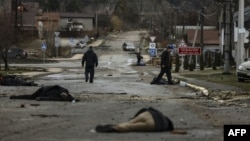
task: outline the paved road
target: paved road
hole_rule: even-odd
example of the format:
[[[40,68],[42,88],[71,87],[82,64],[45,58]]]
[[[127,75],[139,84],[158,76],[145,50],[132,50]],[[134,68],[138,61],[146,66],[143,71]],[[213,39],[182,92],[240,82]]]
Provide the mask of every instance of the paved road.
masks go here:
[[[132,66],[136,61],[135,55],[125,52],[121,49],[121,44],[123,40],[131,40],[135,42],[139,41],[139,32],[125,32],[119,34],[111,35],[105,44],[106,48],[95,48],[100,60],[100,64],[96,70],[96,77],[93,84],[84,82],[83,68],[81,68],[80,57],[73,60],[62,60],[58,63],[34,64],[26,65],[30,67],[41,67],[55,71],[52,74],[42,75],[33,79],[40,85],[33,87],[19,87],[1,86],[0,93],[0,140],[7,141],[17,140],[34,141],[38,140],[47,141],[67,141],[71,140],[76,141],[97,141],[101,140],[108,141],[116,140],[123,141],[141,141],[163,140],[180,141],[186,141],[190,140],[199,141],[209,141],[214,140],[219,141],[223,141],[223,124],[245,124],[249,123],[249,108],[245,108],[233,105],[227,105],[206,97],[190,88],[177,85],[150,85],[150,82],[160,69],[153,66]],[[158,109],[173,120],[175,128],[187,131],[186,135],[178,135],[167,132],[155,133],[145,133],[107,134],[95,133],[94,129],[97,124],[114,124],[125,121],[132,117],[140,108],[152,106]],[[58,84],[68,89],[72,95],[81,100],[77,103],[65,102],[40,101],[18,100],[10,100],[9,95],[31,94],[42,85],[46,86]]]

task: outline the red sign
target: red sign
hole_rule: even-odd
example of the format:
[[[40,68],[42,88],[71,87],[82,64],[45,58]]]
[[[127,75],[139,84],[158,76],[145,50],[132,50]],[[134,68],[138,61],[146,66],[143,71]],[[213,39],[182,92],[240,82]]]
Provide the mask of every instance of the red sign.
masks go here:
[[[201,53],[201,48],[199,47],[179,47],[178,49],[178,53],[181,55],[200,55]]]

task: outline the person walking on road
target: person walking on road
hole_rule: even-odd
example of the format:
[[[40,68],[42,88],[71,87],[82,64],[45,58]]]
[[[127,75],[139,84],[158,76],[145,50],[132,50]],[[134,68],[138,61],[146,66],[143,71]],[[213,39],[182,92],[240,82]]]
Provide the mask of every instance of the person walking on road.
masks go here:
[[[172,77],[171,72],[172,65],[171,61],[171,57],[170,53],[172,48],[171,46],[167,46],[167,49],[162,52],[161,58],[161,62],[160,67],[161,65],[161,70],[158,76],[155,81],[156,84],[160,82],[161,79],[164,74],[165,73],[166,73],[168,81],[168,84],[173,85]]]
[[[94,75],[95,67],[99,66],[98,65],[98,58],[96,54],[93,50],[93,48],[91,45],[89,48],[84,54],[82,58],[82,67],[86,66],[85,67],[85,82],[89,82],[88,81],[91,83],[93,83]]]
[[[137,52],[139,53],[136,53],[137,57],[137,65],[140,66],[141,64],[141,60],[144,58],[141,56],[141,52]]]

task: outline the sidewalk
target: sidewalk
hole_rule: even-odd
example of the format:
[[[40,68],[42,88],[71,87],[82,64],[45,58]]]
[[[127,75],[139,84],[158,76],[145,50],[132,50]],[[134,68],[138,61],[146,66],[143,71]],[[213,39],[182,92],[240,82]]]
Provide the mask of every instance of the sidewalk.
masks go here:
[[[208,96],[209,94],[209,90],[216,91],[214,90],[229,91],[240,91],[240,88],[232,86],[225,85],[223,84],[215,83],[204,80],[193,78],[182,76],[186,73],[185,72],[181,72],[179,73],[172,73],[172,75],[173,77],[178,79],[181,80],[180,85],[182,86],[186,86],[197,90],[202,92],[204,95]],[[193,72],[187,72],[190,73],[199,73],[199,71],[195,71]]]
[[[16,74],[19,75],[20,75],[31,78],[33,77],[45,75],[50,74],[57,73],[59,73],[64,70],[62,68],[58,68],[56,67],[54,68],[47,68],[46,71],[28,72],[24,72],[20,74]],[[74,55],[70,58],[51,58],[46,60],[56,60],[60,61],[73,60],[78,60],[82,59],[83,54],[76,54]],[[88,45],[89,46],[97,47],[103,44],[104,42],[104,40],[103,39],[99,39],[95,41]]]

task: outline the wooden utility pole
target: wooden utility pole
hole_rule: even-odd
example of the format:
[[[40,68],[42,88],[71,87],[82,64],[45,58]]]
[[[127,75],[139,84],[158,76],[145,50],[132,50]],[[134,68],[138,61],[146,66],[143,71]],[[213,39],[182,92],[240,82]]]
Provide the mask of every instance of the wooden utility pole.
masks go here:
[[[224,70],[223,74],[230,74],[230,56],[231,58],[230,53],[231,55],[230,45],[231,41],[230,40],[231,32],[230,34],[231,29],[230,31],[231,26],[230,28],[231,22],[230,18],[231,2],[233,1],[229,0],[226,0],[225,2],[224,9],[225,15],[224,13],[225,17],[224,24],[225,31],[224,35],[225,33],[225,40],[224,57]]]
[[[18,5],[18,1],[16,0],[11,0],[11,20],[13,24],[14,22],[14,27],[16,31],[18,28],[18,22],[17,24],[18,19],[17,21],[18,15],[17,17],[18,13],[17,14],[18,10],[17,9]]]
[[[21,0],[11,0],[11,22],[13,23],[15,31],[16,32],[20,31],[20,27],[22,26],[22,14],[21,12],[23,11],[18,11],[21,5]],[[22,9],[20,9],[20,10],[24,10]]]
[[[200,36],[200,45],[201,49],[200,62],[200,70],[204,70],[203,54],[204,45],[203,34],[204,19],[204,7],[201,8],[200,18],[201,22],[200,20],[200,29],[201,27],[200,33],[201,31]]]

